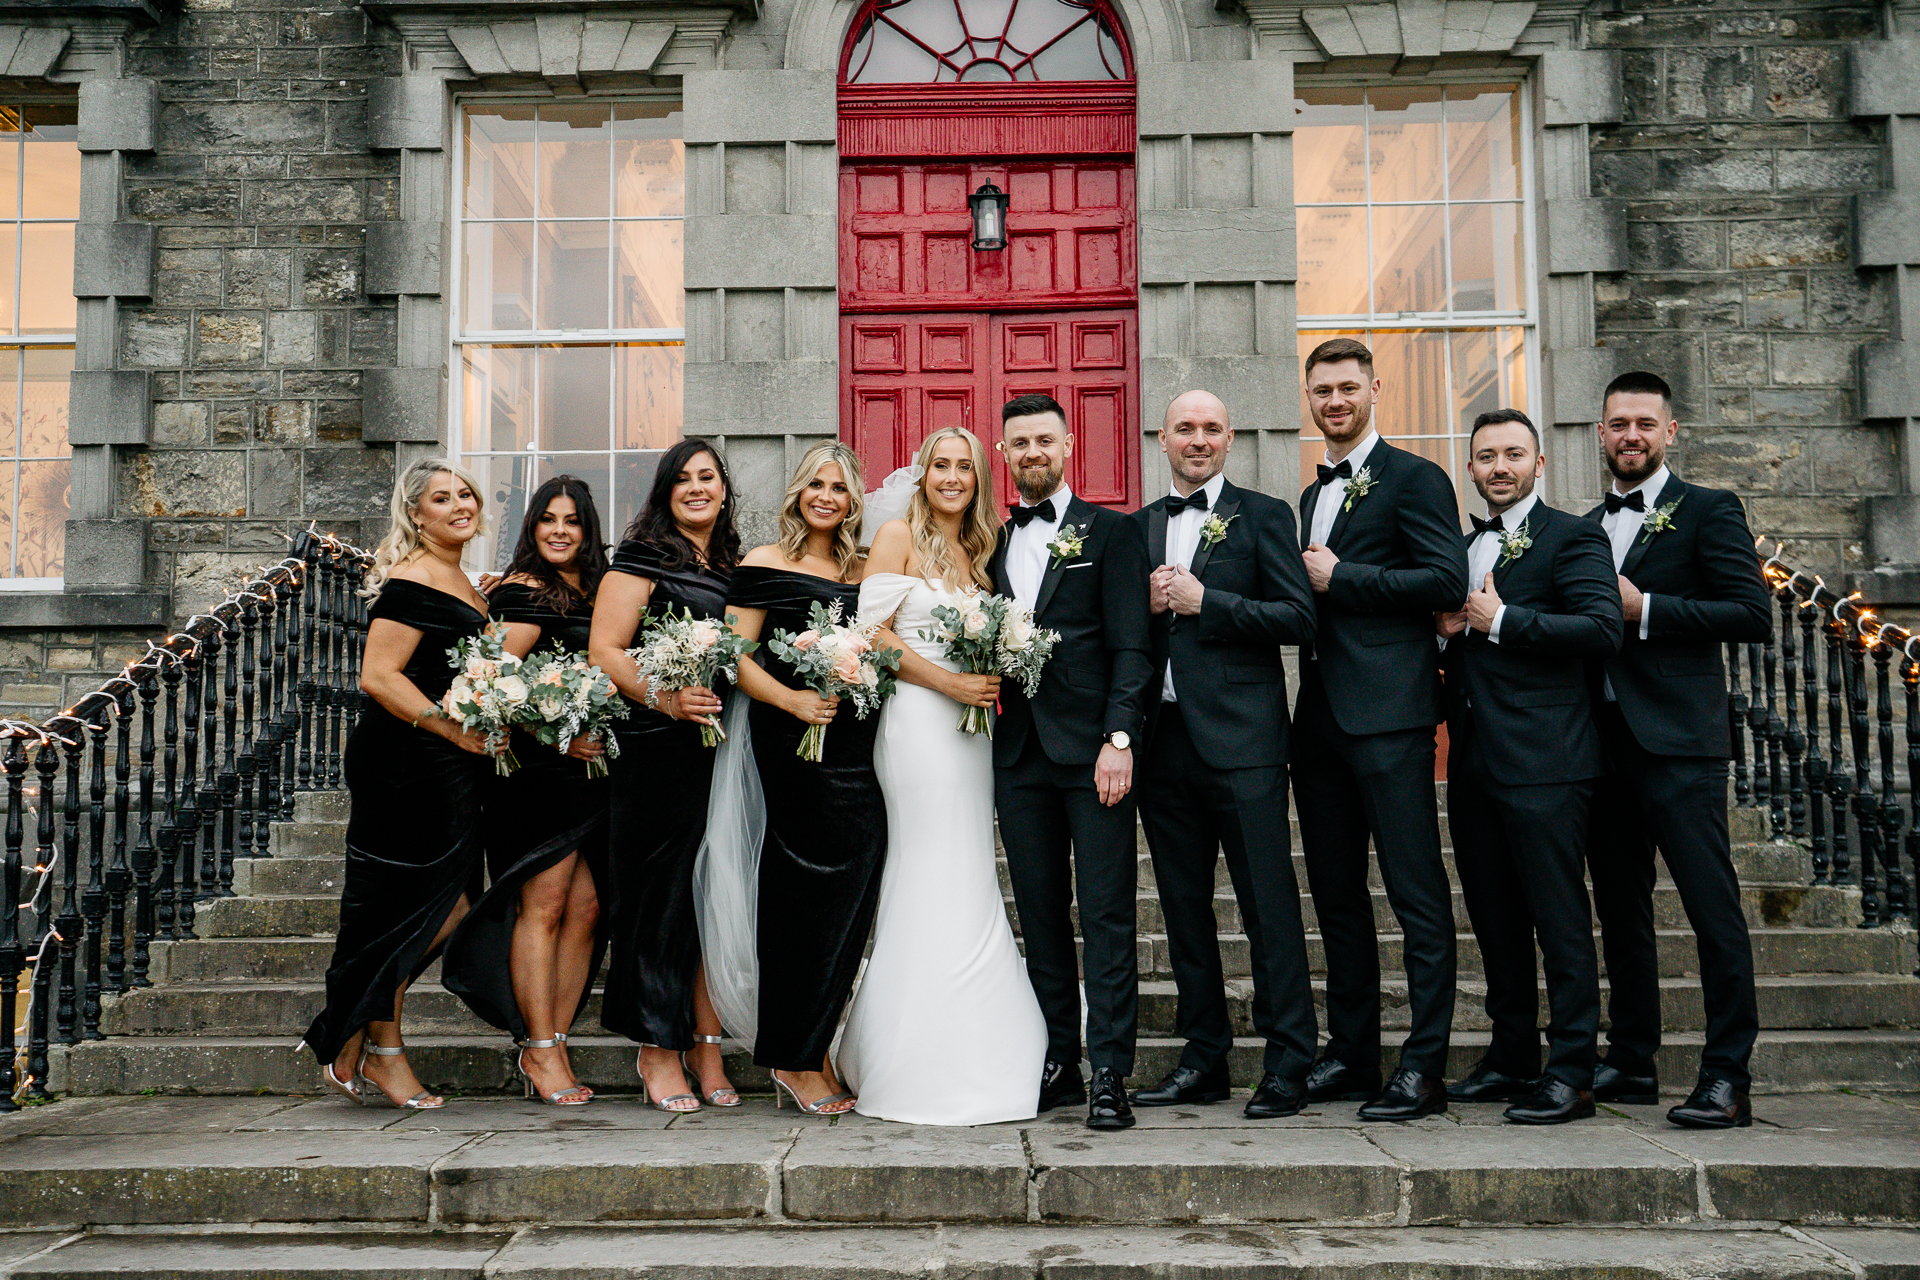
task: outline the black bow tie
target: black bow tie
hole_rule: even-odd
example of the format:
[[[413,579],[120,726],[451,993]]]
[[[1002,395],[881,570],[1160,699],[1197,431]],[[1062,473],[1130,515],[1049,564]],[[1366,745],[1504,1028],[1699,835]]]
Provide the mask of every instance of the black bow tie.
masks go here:
[[[1206,512],[1210,506],[1205,490],[1201,489],[1184,498],[1176,495],[1169,495],[1164,512],[1170,517],[1178,515],[1187,510]]]
[[[1637,490],[1622,496],[1610,490],[1603,496],[1607,515],[1615,514],[1624,509],[1642,512],[1646,510],[1645,498],[1642,490]]]
[[[1336,477],[1350,479],[1352,475],[1352,469],[1350,460],[1343,460],[1336,465],[1331,467],[1323,463],[1318,465],[1317,469],[1318,483],[1323,486],[1329,484]]]
[[[1009,517],[1015,528],[1023,528],[1033,520],[1038,519],[1051,524],[1055,519],[1055,511],[1052,499],[1031,506],[1017,505],[1009,509]]]
[[[1496,515],[1490,519],[1483,519],[1477,516],[1470,516],[1476,535],[1489,531],[1504,532],[1502,517]]]

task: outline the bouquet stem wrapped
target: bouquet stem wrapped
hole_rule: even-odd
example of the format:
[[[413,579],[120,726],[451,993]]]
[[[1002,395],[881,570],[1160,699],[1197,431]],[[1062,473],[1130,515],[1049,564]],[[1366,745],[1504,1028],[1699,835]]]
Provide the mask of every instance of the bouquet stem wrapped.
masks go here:
[[[920,638],[943,643],[945,656],[967,674],[1000,675],[1020,683],[1029,698],[1037,692],[1043,668],[1059,638],[1058,633],[1036,626],[1029,610],[1016,601],[1002,596],[970,593],[961,604],[935,606],[930,612],[939,626],[923,633]],[[957,728],[962,733],[993,735],[992,719],[986,707],[971,705],[964,707]]]
[[[711,619],[695,619],[689,608],[677,617],[669,610],[648,618],[639,646],[627,651],[648,683],[649,701],[658,709],[670,693],[689,687],[712,688],[719,674],[737,681],[738,661],[758,648],[758,644],[740,636],[731,629],[737,619],[731,613],[725,616],[725,625]],[[702,745],[712,748],[727,737],[718,723],[702,723]]]
[[[864,719],[894,692],[896,681],[893,672],[902,655],[896,650],[875,648],[874,640],[881,624],[857,619],[851,623],[843,622],[840,601],[828,606],[816,601],[811,609],[808,629],[797,635],[781,630],[767,643],[770,651],[793,667],[807,687],[824,697],[838,697],[855,705],[856,718]],[[826,724],[809,725],[795,752],[800,758],[814,763],[823,760]]]

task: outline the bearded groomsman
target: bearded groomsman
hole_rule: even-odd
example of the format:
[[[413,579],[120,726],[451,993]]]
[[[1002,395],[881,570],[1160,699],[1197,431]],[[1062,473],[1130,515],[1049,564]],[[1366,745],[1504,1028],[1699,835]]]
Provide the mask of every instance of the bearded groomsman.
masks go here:
[[[1326,953],[1328,1043],[1306,1079],[1309,1101],[1369,1097],[1357,1114],[1365,1120],[1408,1120],[1446,1110],[1444,1082],[1455,990],[1455,928],[1440,844],[1434,783],[1435,726],[1444,718],[1433,630],[1435,613],[1457,611],[1467,594],[1466,563],[1452,481],[1436,464],[1380,440],[1370,419],[1380,388],[1369,349],[1355,340],[1338,337],[1314,348],[1305,367],[1309,411],[1326,440],[1326,459],[1301,498],[1303,560],[1316,601],[1317,625],[1312,649],[1303,654],[1290,760],[1308,877]],[[1401,927],[1412,1024],[1392,1079],[1380,1086],[1380,966],[1368,874],[1368,838],[1372,838],[1388,900]]]
[[[1479,415],[1470,437],[1470,476],[1487,505],[1487,519],[1476,516],[1466,541],[1469,580],[1477,585],[1463,610],[1438,616],[1450,732],[1448,804],[1456,867],[1487,979],[1486,1009],[1494,1027],[1489,1051],[1471,1074],[1447,1092],[1452,1101],[1512,1101],[1504,1115],[1516,1123],[1558,1124],[1592,1116],[1599,1013],[1598,973],[1583,863],[1588,814],[1603,761],[1587,688],[1587,663],[1612,656],[1620,646],[1622,612],[1607,537],[1590,522],[1545,505],[1534,489],[1546,465],[1536,429],[1523,412],[1505,409]],[[1535,932],[1544,960],[1550,1014],[1547,1073],[1539,1075]]]
[[[1597,434],[1613,482],[1604,502],[1588,513],[1609,535],[1627,628],[1621,651],[1600,667],[1599,722],[1609,764],[1589,833],[1588,858],[1610,986],[1608,1052],[1596,1075],[1595,1093],[1603,1101],[1655,1103],[1658,1089],[1655,1060],[1661,1037],[1659,969],[1652,905],[1657,845],[1665,860],[1696,938],[1708,1030],[1695,1088],[1667,1117],[1682,1127],[1721,1128],[1751,1125],[1749,1062],[1758,1026],[1751,945],[1730,850],[1727,811],[1727,760],[1731,753],[1723,645],[1767,640],[1771,625],[1769,601],[1750,529],[1735,494],[1684,483],[1664,460],[1679,431],[1668,383],[1650,372],[1620,374],[1607,388]]]
[[[1244,1113],[1255,1120],[1293,1115],[1301,1109],[1317,1035],[1298,885],[1292,863],[1286,768],[1289,718],[1280,646],[1310,644],[1314,628],[1313,599],[1298,549],[1293,513],[1283,501],[1229,483],[1222,472],[1234,440],[1227,407],[1208,391],[1181,394],[1168,406],[1159,439],[1172,471],[1172,493],[1134,513],[1156,567],[1150,580],[1157,692],[1149,703],[1148,746],[1140,784],[1141,819],[1150,848],[1178,995],[1177,1032],[1186,1042],[1179,1064],[1159,1085],[1134,1093],[1136,1106],[1219,1102],[1229,1095],[1228,1055],[1232,1042],[1213,904],[1216,861],[1223,851],[1252,957],[1254,1028],[1266,1041],[1263,1077]]]
[[[1123,1082],[1133,1067],[1137,1018],[1137,874],[1134,739],[1141,734],[1151,682],[1147,551],[1138,527],[1127,517],[1089,504],[1071,492],[1064,473],[1074,445],[1062,406],[1050,396],[1028,393],[1004,405],[1001,449],[1020,497],[1000,535],[989,567],[996,592],[1029,607],[1037,623],[1061,635],[1034,698],[1007,684],[994,745],[996,807],[1032,983],[1048,1028],[1049,1044],[1038,1109],[1086,1100],[1090,1128],[1115,1129],[1134,1125]],[[1086,1048],[1092,1069],[1090,1094],[1080,1077],[1082,1003],[1072,915],[1076,890],[1085,962]]]

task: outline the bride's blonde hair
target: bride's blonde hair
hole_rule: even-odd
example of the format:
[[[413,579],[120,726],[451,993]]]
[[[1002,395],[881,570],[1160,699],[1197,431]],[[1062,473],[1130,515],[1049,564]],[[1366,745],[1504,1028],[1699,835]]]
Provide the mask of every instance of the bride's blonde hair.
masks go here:
[[[414,462],[397,478],[390,500],[390,527],[377,548],[373,564],[367,573],[360,594],[369,600],[377,598],[394,568],[403,563],[421,546],[421,536],[414,514],[436,474],[449,474],[472,491],[476,504],[475,537],[485,532],[485,500],[482,488],[470,473],[447,458],[431,457]]]
[[[960,547],[968,556],[971,584],[991,593],[993,585],[987,566],[998,535],[994,483],[988,455],[979,438],[964,428],[948,427],[927,436],[915,458],[923,477],[910,499],[906,520],[910,531],[917,570],[928,577],[938,576],[947,587],[957,590],[959,570],[949,542],[935,522],[934,512],[926,495],[932,481],[931,462],[942,440],[963,439],[969,447],[976,485],[971,502],[961,517]]]

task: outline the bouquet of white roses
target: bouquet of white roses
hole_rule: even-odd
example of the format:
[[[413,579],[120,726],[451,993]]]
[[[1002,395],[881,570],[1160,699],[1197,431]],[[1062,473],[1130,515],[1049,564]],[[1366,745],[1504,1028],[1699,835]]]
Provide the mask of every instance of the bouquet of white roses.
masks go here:
[[[605,745],[605,754],[586,762],[588,777],[607,777],[606,760],[619,754],[618,740],[608,731],[613,720],[626,717],[627,708],[608,675],[580,653],[565,653],[557,644],[553,649],[528,656],[519,673],[531,691],[519,726],[538,741],[566,754],[575,739],[584,736],[600,739]]]
[[[524,718],[530,690],[521,673],[522,661],[505,650],[506,623],[497,622],[488,624],[479,635],[465,638],[447,652],[457,672],[441,704],[442,711],[465,730],[482,734],[495,761],[496,773],[503,776],[519,766],[509,747],[509,729]]]
[[[716,677],[722,673],[737,681],[737,662],[758,648],[758,643],[745,639],[730,629],[736,617],[727,614],[724,625],[712,619],[695,619],[689,608],[676,617],[670,609],[648,618],[640,644],[627,652],[649,685],[649,702],[661,709],[668,694],[689,687],[713,688]],[[702,744],[711,748],[727,737],[718,723],[702,723]]]
[[[1030,698],[1037,690],[1043,668],[1059,638],[1058,633],[1035,626],[1031,612],[1017,601],[1006,597],[969,592],[958,606],[938,605],[930,611],[939,626],[920,638],[943,642],[945,656],[965,673],[999,675],[1019,681]],[[957,727],[963,732],[992,734],[992,720],[984,706],[966,706]]]
[[[817,601],[812,605],[808,629],[796,635],[780,630],[767,644],[771,652],[793,666],[803,683],[823,697],[838,697],[853,703],[857,718],[863,719],[895,691],[894,669],[901,658],[900,650],[875,649],[874,640],[881,623],[856,619],[853,623],[842,622],[842,604],[837,600],[829,607]],[[825,724],[810,725],[795,752],[800,758],[818,763],[823,757]]]

